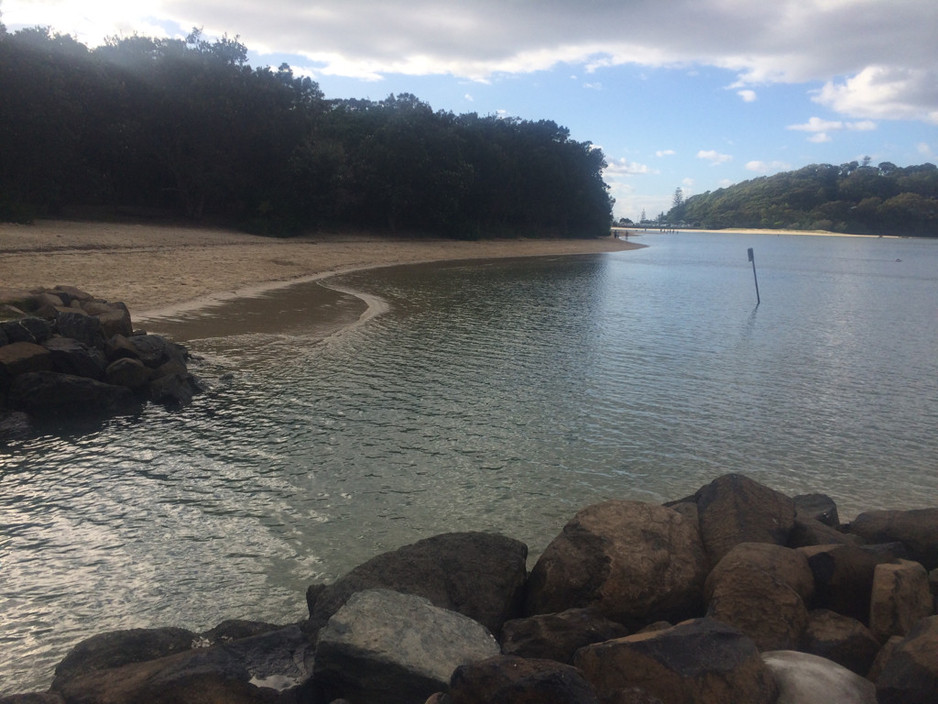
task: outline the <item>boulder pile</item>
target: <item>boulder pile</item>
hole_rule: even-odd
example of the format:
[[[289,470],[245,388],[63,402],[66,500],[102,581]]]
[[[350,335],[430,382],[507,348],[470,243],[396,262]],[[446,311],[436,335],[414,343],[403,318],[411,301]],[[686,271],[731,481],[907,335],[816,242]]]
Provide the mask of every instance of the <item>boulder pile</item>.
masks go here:
[[[0,704],[50,703],[217,702],[440,704],[544,703],[551,704],[828,704],[933,704],[938,701],[938,509],[864,512],[849,524],[840,524],[833,500],[818,494],[788,497],[745,476],[734,474],[719,477],[688,498],[662,505],[612,499],[580,510],[552,541],[527,574],[525,544],[494,533],[453,533],[435,536],[375,557],[329,585],[311,585],[307,593],[309,619],[288,626],[230,621],[202,635],[176,628],[105,633],[78,644],[58,667],[49,692],[0,697]]]
[[[53,289],[19,290],[0,289],[0,441],[31,434],[35,426],[45,422],[78,421],[134,413],[148,400],[174,407],[188,404],[201,386],[187,369],[188,354],[185,348],[160,336],[134,331],[129,311],[124,304],[104,301],[74,287],[58,286]]]

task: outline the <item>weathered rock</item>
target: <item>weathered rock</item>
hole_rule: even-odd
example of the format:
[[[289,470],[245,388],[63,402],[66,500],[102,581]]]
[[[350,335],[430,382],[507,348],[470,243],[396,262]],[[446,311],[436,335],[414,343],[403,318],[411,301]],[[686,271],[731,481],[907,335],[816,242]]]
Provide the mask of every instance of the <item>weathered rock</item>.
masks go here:
[[[198,638],[211,644],[222,643],[249,638],[274,631],[281,630],[283,626],[270,623],[245,620],[231,619],[222,622],[210,630],[200,633]]]
[[[6,696],[0,696],[0,704],[65,704],[64,700],[56,694],[47,692],[43,693],[38,692]]]
[[[463,615],[437,607],[425,598],[382,589],[354,593],[320,631],[316,652],[314,676],[315,682],[329,697],[344,696],[353,701],[376,701],[405,704],[422,702],[433,693],[446,689],[453,671],[462,664],[495,656],[499,653],[499,647],[492,635],[479,623]]]
[[[813,518],[806,518],[796,514],[792,530],[789,535],[788,546],[793,548],[818,545],[845,544],[858,544],[862,542],[857,536],[846,534]]]
[[[100,380],[104,379],[105,360],[103,354],[96,348],[89,347],[75,339],[56,336],[45,341],[43,345],[52,354],[53,371]]]
[[[135,335],[126,338],[136,357],[147,366],[154,369],[171,360],[175,360],[184,363],[186,354],[184,348],[158,335],[146,334],[142,335]]]
[[[153,378],[153,370],[143,364],[140,360],[128,357],[124,357],[115,360],[108,365],[105,372],[107,383],[134,389],[140,389],[148,385]]]
[[[57,666],[51,690],[60,690],[68,681],[97,670],[111,669],[132,663],[148,661],[190,650],[196,635],[192,632],[181,628],[167,627],[152,629],[135,629],[107,632],[93,636],[75,645]]]
[[[597,698],[579,671],[573,667],[550,660],[533,659],[504,655],[460,666],[456,669],[451,678],[449,696],[452,704],[519,704],[527,701],[533,704],[598,704]]]
[[[83,310],[89,314],[94,316],[100,321],[102,335],[107,339],[118,334],[130,337],[133,331],[131,316],[125,304],[121,302],[113,303],[101,301],[88,301],[82,305]]]
[[[19,341],[0,347],[0,371],[7,379],[7,383],[11,383],[12,377],[22,374],[32,372],[47,371],[52,369],[52,354],[45,348],[35,343]]]
[[[762,572],[770,575],[793,589],[806,603],[811,601],[815,592],[814,577],[805,554],[796,550],[774,544],[745,542],[737,545],[715,566],[708,576],[705,585],[705,598],[709,601],[717,585],[725,582],[744,579],[747,572]]]
[[[909,633],[907,637],[897,643],[886,660],[876,681],[877,695],[879,704],[933,704],[938,701],[938,622],[938,616],[932,616],[918,622]]]
[[[795,505],[796,515],[802,518],[816,520],[830,527],[839,527],[839,518],[836,504],[832,498],[824,494],[814,493],[795,496],[792,500]]]
[[[111,704],[202,702],[213,704],[245,704],[259,702],[294,702],[293,692],[309,678],[312,665],[312,645],[296,625],[261,635],[212,647],[198,648],[162,657],[88,671],[61,681],[57,677],[53,687],[68,702],[107,702]]]
[[[860,514],[847,528],[848,532],[858,535],[870,543],[884,543],[898,541],[907,547],[909,559],[919,562],[928,570],[938,568],[938,507],[905,511],[871,511]]]
[[[685,622],[666,630],[632,636],[587,646],[577,652],[575,663],[604,704],[620,701],[619,694],[637,688],[669,704],[697,704],[725,702],[775,703],[778,687],[753,642],[733,628],[711,619],[704,618]]]
[[[938,613],[938,568],[929,571],[929,585],[932,596],[933,596],[935,613]]]
[[[91,347],[101,347],[105,340],[102,334],[100,321],[95,317],[87,314],[79,309],[59,307],[55,321],[55,329],[60,335],[77,340]]]
[[[877,704],[875,685],[864,678],[834,662],[815,655],[787,650],[764,652],[762,657],[778,684],[779,690],[778,704],[864,704]]]
[[[40,344],[53,335],[53,326],[49,321],[36,317],[28,316],[0,323],[8,342],[29,342]]]
[[[929,589],[927,573],[920,563],[902,560],[895,564],[880,564],[875,567],[871,593],[870,613],[869,622],[871,631],[880,642],[885,642],[890,637],[896,635],[904,636],[917,621],[933,614],[933,599]]]
[[[826,609],[819,609],[809,612],[809,619],[802,643],[802,650],[835,662],[863,677],[868,673],[880,649],[880,644],[869,629],[857,620]]]
[[[0,410],[0,443],[8,442],[12,440],[28,438],[33,434],[34,430],[33,426],[28,414],[18,411],[6,411]]]
[[[814,575],[815,593],[813,604],[816,608],[828,609],[864,622],[868,623],[873,576],[875,565],[893,560],[892,554],[851,545],[829,545],[798,548],[806,557]]]
[[[63,685],[60,694],[68,703],[109,704],[178,704],[182,703],[229,704],[266,704],[280,701],[279,691],[268,688],[259,688],[250,683],[251,676],[243,664],[221,647],[194,650],[158,659],[125,665],[118,668],[94,671],[70,680]]]
[[[673,620],[702,613],[701,592],[708,565],[696,525],[677,512],[665,507],[631,501],[612,500],[590,506],[578,512],[546,549],[534,567],[528,582],[526,611],[529,615],[562,611],[568,608],[591,607],[612,619],[630,626],[639,626],[654,620]]]
[[[590,609],[572,609],[558,613],[538,615],[506,622],[502,630],[501,641],[503,654],[528,658],[552,660],[563,663],[572,664],[574,654],[579,648],[590,644],[627,636],[629,631],[620,624],[609,620]]]
[[[332,584],[320,591],[311,611],[311,626],[315,628],[325,623],[346,601],[353,592],[376,588],[385,588],[427,598],[436,606],[458,612],[481,623],[493,633],[498,633],[506,620],[521,616],[521,604],[526,573],[527,547],[519,541],[496,534],[467,532],[438,535],[375,557],[360,565]]]
[[[895,649],[904,639],[899,636],[893,636],[882,646],[877,654],[869,671],[866,675],[867,679],[875,683],[881,674],[884,667],[891,657]]]
[[[25,411],[38,418],[76,418],[129,414],[139,409],[139,402],[129,389],[108,384],[87,378],[47,371],[19,374],[13,379],[10,390],[10,401],[14,407]]]
[[[695,495],[698,508],[701,537],[712,564],[716,564],[735,545],[742,542],[762,542],[786,545],[794,523],[795,507],[793,500],[780,493],[739,474],[729,474],[718,478],[698,491]]]
[[[68,306],[74,301],[84,302],[93,300],[93,296],[85,291],[76,287],[67,285],[58,285],[53,288],[51,292],[60,297],[65,305]]]
[[[197,390],[192,377],[187,374],[172,374],[154,379],[147,385],[147,395],[151,401],[173,407],[179,407],[187,405],[192,401]]]

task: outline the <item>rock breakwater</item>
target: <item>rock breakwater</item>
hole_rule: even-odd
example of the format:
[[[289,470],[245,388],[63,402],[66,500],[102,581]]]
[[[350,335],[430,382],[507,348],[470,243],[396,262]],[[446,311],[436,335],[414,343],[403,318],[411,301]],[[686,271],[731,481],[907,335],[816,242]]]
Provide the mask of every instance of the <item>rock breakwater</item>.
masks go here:
[[[174,406],[186,405],[201,388],[199,382],[188,370],[189,355],[185,348],[160,336],[134,330],[129,310],[124,304],[104,301],[74,287],[58,286],[52,289],[16,290],[0,289],[0,442],[32,434],[39,427],[49,422],[81,421],[137,412],[148,401]]]
[[[525,702],[631,704],[842,702],[924,704],[938,702],[938,508],[865,512],[848,524],[840,524],[834,502],[822,493],[789,497],[739,474],[721,476],[692,495],[664,506],[616,499],[584,508],[572,517],[527,573],[527,546],[506,536],[484,533],[453,533],[435,536],[372,558],[330,585],[312,584],[307,592],[308,620],[284,626],[233,620],[200,635],[177,627],[105,633],[78,644],[58,666],[50,691],[0,698],[0,704],[50,703],[215,702],[466,704]]]

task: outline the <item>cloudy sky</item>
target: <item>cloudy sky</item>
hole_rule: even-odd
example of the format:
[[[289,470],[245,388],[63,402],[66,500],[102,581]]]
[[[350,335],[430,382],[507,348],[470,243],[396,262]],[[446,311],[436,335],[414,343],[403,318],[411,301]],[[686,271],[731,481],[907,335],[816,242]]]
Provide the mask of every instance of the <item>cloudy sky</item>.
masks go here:
[[[253,66],[290,64],[296,73],[312,76],[329,98],[349,97],[381,99],[392,93],[411,92],[437,109],[553,120],[569,128],[573,138],[601,146],[610,164],[605,176],[617,200],[615,216],[637,219],[644,209],[650,217],[668,209],[677,186],[688,196],[751,178],[816,163],[839,163],[871,157],[873,165],[888,160],[901,166],[938,161],[938,2],[931,0],[366,0],[0,0],[0,19],[10,32],[26,26],[46,25],[92,46],[113,35],[184,36],[199,26],[207,37],[236,36],[249,47]]]

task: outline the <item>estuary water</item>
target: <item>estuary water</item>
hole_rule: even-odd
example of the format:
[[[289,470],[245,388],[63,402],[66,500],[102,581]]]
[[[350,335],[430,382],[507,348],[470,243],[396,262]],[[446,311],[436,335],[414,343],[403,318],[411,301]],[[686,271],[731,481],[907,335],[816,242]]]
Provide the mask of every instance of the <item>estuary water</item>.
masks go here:
[[[605,255],[414,266],[360,272],[328,281],[329,285],[364,293],[381,314],[323,340],[321,306],[364,312],[362,300],[308,283],[272,292],[244,306],[216,309],[212,326],[198,320],[165,326],[205,360],[196,370],[212,388],[180,413],[155,408],[81,432],[62,431],[0,449],[0,693],[47,688],[53,667],[78,640],[111,629],[175,625],[201,631],[229,617],[288,623],[305,617],[304,591],[311,582],[331,580],[379,552],[444,531],[494,530],[526,541],[534,558],[579,507],[611,497],[657,502],[684,497],[721,474],[739,471],[788,494],[824,491],[837,500],[843,520],[869,509],[938,506],[938,240],[685,233],[641,236],[645,249]],[[762,304],[757,305],[748,247],[754,248]]]

